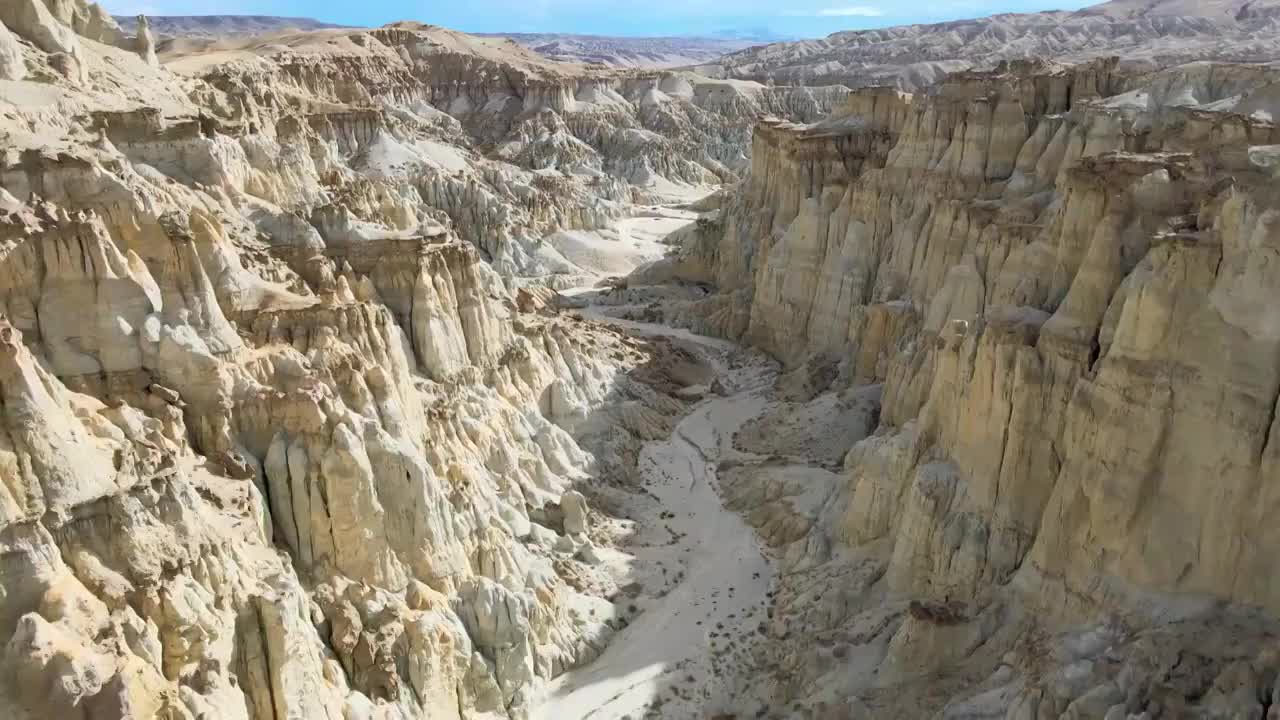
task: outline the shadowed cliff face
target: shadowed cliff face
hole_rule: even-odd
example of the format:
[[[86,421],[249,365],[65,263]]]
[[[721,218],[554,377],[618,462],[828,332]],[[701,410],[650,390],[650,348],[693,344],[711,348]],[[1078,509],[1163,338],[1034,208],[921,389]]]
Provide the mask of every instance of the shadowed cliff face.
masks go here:
[[[796,562],[776,625],[774,701],[859,698],[875,717],[947,708],[948,717],[1034,717],[1168,716],[1176,706],[1198,718],[1229,711],[1260,718],[1276,666],[1265,639],[1280,603],[1269,569],[1276,541],[1264,518],[1274,500],[1280,337],[1270,302],[1280,288],[1268,268],[1276,251],[1275,72],[1265,67],[1194,64],[1136,76],[1101,61],[1077,66],[1009,62],[990,72],[955,74],[927,93],[859,90],[831,118],[812,125],[766,122],[756,127],[752,172],[725,202],[714,231],[698,235],[653,278],[668,275],[715,283],[720,294],[664,307],[665,317],[765,348],[805,378],[830,367],[818,390],[878,389],[880,428],[848,449],[840,479],[802,537],[785,543]],[[1234,701],[1191,682],[1158,680],[1159,655],[1174,646],[1197,649],[1215,689],[1239,672],[1251,678]],[[919,682],[922,672],[938,694],[913,706],[880,690]],[[1205,626],[1255,623],[1258,635],[1229,631],[1227,644],[1203,641]],[[816,631],[843,637],[840,658],[804,646]],[[770,486],[768,470],[743,473],[737,493]],[[839,604],[815,594],[816,578],[844,589]],[[980,682],[985,690],[960,703],[953,688]],[[907,599],[948,609],[902,614]],[[1091,635],[1044,639],[1065,627]],[[1116,682],[1102,668],[1125,669]]]

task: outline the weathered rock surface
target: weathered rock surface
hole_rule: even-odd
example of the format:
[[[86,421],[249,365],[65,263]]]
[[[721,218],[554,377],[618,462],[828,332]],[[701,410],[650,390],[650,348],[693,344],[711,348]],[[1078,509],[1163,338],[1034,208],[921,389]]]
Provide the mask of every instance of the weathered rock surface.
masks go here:
[[[797,701],[813,710],[884,717],[1263,717],[1273,690],[1273,634],[1280,602],[1270,569],[1276,542],[1265,520],[1276,480],[1274,407],[1280,387],[1280,339],[1268,302],[1280,289],[1267,268],[1277,237],[1273,68],[1195,63],[1137,75],[1106,59],[1072,67],[1042,62],[1003,63],[993,71],[954,74],[925,95],[876,88],[855,92],[846,106],[816,125],[763,122],[756,130],[752,170],[709,231],[690,237],[664,274],[717,285],[716,295],[658,308],[658,315],[762,347],[786,363],[798,389],[786,417],[838,417],[818,406],[857,390],[878,392],[878,424],[847,436],[842,473],[794,469],[817,458],[786,449],[835,436],[849,428],[803,421],[792,436],[743,430],[737,442],[769,459],[725,474],[725,494],[774,547],[786,567],[762,662],[776,682],[743,712]],[[1197,653],[1199,679],[1157,679],[1163,653]],[[1209,626],[1241,627],[1226,643],[1208,642],[1201,633]]]
[[[335,207],[328,216],[347,233],[352,222],[389,215],[397,221],[391,230],[411,232],[421,226],[428,209],[442,211],[459,234],[482,249],[495,268],[506,275],[545,276],[570,272],[565,260],[540,241],[554,231],[599,228],[622,216],[634,200],[660,196],[668,188],[718,184],[747,168],[746,147],[753,121],[768,113],[806,121],[820,118],[845,94],[842,88],[770,88],[753,83],[713,81],[688,72],[606,71],[551,61],[506,40],[473,37],[432,26],[401,23],[369,31],[324,31],[229,43],[225,52],[187,54],[178,51],[162,56],[170,69],[202,82],[198,99],[208,124],[255,138],[245,155],[269,157],[275,146],[310,137],[332,145],[357,177],[379,184],[397,184],[396,212],[380,206],[356,208],[345,198],[332,198],[346,206],[345,216]],[[315,195],[301,199],[308,214],[324,209]],[[267,191],[262,195],[278,205],[289,205]]]
[[[598,149],[573,140],[597,170],[578,177],[505,161],[494,143],[530,117],[567,127],[540,108],[482,111],[498,90],[473,84],[502,59],[436,45],[412,27],[355,33],[333,54],[309,49],[228,64],[215,60],[181,76],[157,64],[146,22],[127,38],[95,6],[37,1],[3,4],[5,92],[0,97],[0,577],[0,715],[7,718],[520,718],[549,679],[594,656],[617,626],[576,612],[583,600],[605,605],[616,588],[592,575],[586,498],[574,486],[622,481],[639,440],[604,408],[618,398],[659,419],[682,409],[682,401],[625,377],[656,351],[609,330],[559,314],[554,292],[527,290],[519,304],[512,273],[544,228],[599,221],[625,211],[633,188],[604,164],[714,175],[696,162],[677,163],[677,141],[645,130]],[[426,103],[445,87],[481,105],[449,116]],[[582,77],[530,78],[528,90],[559,98]],[[632,118],[637,109],[619,96],[609,110]],[[731,115],[740,133],[760,106]]]
[[[890,89],[780,88],[673,72],[607,71],[548,61],[510,44],[413,24],[292,34],[215,53],[168,53],[157,66],[145,24],[128,37],[94,4],[19,0],[2,5],[0,139],[0,716],[16,718],[525,718],[549,680],[595,657],[620,627],[610,543],[629,528],[609,512],[633,487],[644,442],[670,439],[669,469],[712,481],[767,548],[774,580],[747,653],[713,656],[705,666],[739,687],[705,709],[748,716],[1011,718],[1267,717],[1276,707],[1280,593],[1272,572],[1280,350],[1274,68],[1202,63],[1138,70],[1110,59],[1069,66],[1028,60],[952,75],[925,94]],[[661,341],[643,343],[560,311],[569,301],[530,282],[571,274],[571,264],[541,240],[554,231],[599,227],[672,190],[724,182],[734,187],[691,204],[679,251],[599,293],[644,320],[666,319],[765,349],[785,366],[772,390],[757,384],[774,369],[719,374]],[[690,423],[679,438],[673,417],[708,397],[737,431]]]
[[[159,62],[156,54],[155,39],[151,31],[149,22],[145,16],[138,16],[135,33],[135,50],[148,65],[157,66]]]
[[[16,37],[0,22],[0,80],[22,80],[26,75],[25,63],[21,47]]]

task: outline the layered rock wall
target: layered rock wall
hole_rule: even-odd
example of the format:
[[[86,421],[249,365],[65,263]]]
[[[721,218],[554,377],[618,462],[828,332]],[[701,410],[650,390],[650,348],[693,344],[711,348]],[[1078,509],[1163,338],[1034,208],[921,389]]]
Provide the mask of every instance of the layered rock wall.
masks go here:
[[[844,94],[840,88],[780,90],[707,81],[677,73],[589,75],[516,53],[515,60],[456,33],[403,25],[362,34],[339,51],[303,52],[272,57],[270,66],[231,64],[201,75],[217,91],[204,101],[230,124],[295,136],[299,132],[293,108],[302,109],[312,130],[366,175],[413,180],[423,204],[446,212],[461,235],[479,247],[504,274],[537,275],[559,272],[554,262],[539,254],[538,237],[557,230],[600,228],[622,215],[635,194],[644,198],[656,180],[707,186],[735,176],[748,162],[743,150],[755,119],[768,112],[808,121],[820,117]],[[327,103],[351,106],[358,112],[316,112]]]
[[[1268,299],[1280,291],[1267,269],[1276,239],[1275,127],[1268,117],[1273,76],[1260,68],[1194,65],[1142,76],[1124,75],[1108,60],[1077,67],[1011,62],[991,72],[957,74],[924,95],[860,90],[846,113],[807,127],[767,122],[757,127],[751,174],[728,204],[720,235],[681,256],[686,272],[713,279],[723,294],[700,302],[703,327],[739,336],[798,368],[836,364],[842,384],[881,386],[880,429],[848,451],[841,490],[826,505],[813,529],[788,550],[841,568],[848,553],[877,557],[876,590],[885,596],[968,607],[959,631],[907,620],[883,652],[881,684],[910,675],[913,667],[956,672],[970,652],[1013,644],[983,623],[1014,623],[1007,608],[1050,631],[1119,614],[1138,629],[1214,603],[1280,612],[1280,598],[1266,568],[1276,546],[1263,515],[1272,504],[1280,348]],[[930,646],[973,643],[958,657],[923,649]],[[986,706],[1005,708],[1024,688]]]
[[[588,208],[608,205],[567,178],[571,191],[542,184],[531,171],[476,155],[458,121],[435,111],[341,104],[340,59],[313,73],[264,63],[199,79],[172,75],[133,51],[108,44],[80,19],[38,2],[5,6],[20,63],[3,65],[19,93],[0,104],[0,442],[0,716],[18,718],[522,718],[546,681],[596,654],[617,625],[575,611],[583,603],[610,604],[565,580],[591,574],[576,554],[589,541],[587,513],[574,484],[626,468],[574,439],[578,427],[608,428],[599,411],[649,351],[609,330],[515,303],[510,286],[483,257],[503,258],[503,234],[601,218],[577,207],[536,213],[545,198],[574,195]],[[82,76],[55,72],[68,48],[41,45],[51,38],[75,41]],[[416,81],[394,75],[377,102],[415,98]],[[682,406],[674,397],[650,392],[656,414]],[[567,528],[562,503],[578,511]]]

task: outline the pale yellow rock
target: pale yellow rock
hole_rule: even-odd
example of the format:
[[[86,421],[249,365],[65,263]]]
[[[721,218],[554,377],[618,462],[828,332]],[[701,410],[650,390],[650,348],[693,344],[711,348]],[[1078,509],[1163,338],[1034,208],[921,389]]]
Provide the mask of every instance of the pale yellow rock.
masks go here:
[[[570,491],[561,496],[560,505],[564,515],[564,529],[567,534],[574,535],[585,533],[588,528],[588,516],[589,508],[586,500],[580,492]]]
[[[1197,65],[1133,77],[1109,60],[1068,68],[1032,61],[956,75],[884,116],[873,111],[884,91],[872,91],[841,119],[805,126],[766,122],[756,128],[752,173],[729,200],[721,241],[692,238],[682,255],[692,267],[711,262],[719,293],[668,318],[737,337],[720,318],[725,304],[749,302],[749,326],[742,336],[799,374],[825,362],[837,365],[833,388],[880,382],[879,429],[847,450],[841,482],[808,527],[775,494],[790,469],[749,470],[730,492],[764,537],[784,545],[785,566],[768,657],[778,668],[766,697],[821,707],[875,687],[887,717],[1127,717],[1144,706],[1130,702],[1150,678],[1100,672],[1103,634],[1064,641],[1090,650],[1051,650],[1016,639],[1018,633],[1101,627],[1117,612],[1150,636],[1122,650],[1127,662],[1203,642],[1201,625],[1180,625],[1176,618],[1244,617],[1260,606],[1259,624],[1270,627],[1280,599],[1260,563],[1275,541],[1264,519],[1272,504],[1276,424],[1272,412],[1280,382],[1275,315],[1263,299],[1280,289],[1271,271],[1274,240],[1274,130],[1266,118],[1238,112],[1270,101],[1269,82],[1252,69],[1215,68],[1233,83],[1230,91],[1209,91]],[[1250,680],[1237,668],[1211,698],[1172,689],[1146,707],[1213,714],[1244,700]],[[941,704],[922,700],[942,682],[981,666],[992,678]],[[974,609],[954,624],[901,617],[904,600]],[[856,636],[842,657],[811,647],[814,638]],[[995,670],[991,660],[1012,647],[1039,654]],[[987,624],[995,607],[1008,608],[1006,632]],[[1216,674],[1235,656],[1214,643]],[[1242,630],[1237,640],[1258,648],[1256,628]],[[878,128],[881,145],[866,140],[868,127]]]
[[[613,332],[551,313],[520,313],[507,279],[493,270],[543,272],[532,252],[544,231],[613,222],[633,200],[626,180],[603,173],[603,158],[635,153],[609,172],[662,172],[710,183],[723,168],[711,155],[691,161],[663,134],[614,132],[607,113],[634,111],[606,81],[583,90],[615,102],[579,130],[586,173],[553,175],[479,156],[460,122],[420,100],[423,80],[396,54],[383,97],[365,92],[393,51],[416,43],[392,30],[365,32],[310,68],[323,74],[356,57],[342,88],[306,71],[296,80],[272,60],[211,66],[183,76],[157,65],[147,24],[126,38],[96,5],[36,2],[5,5],[2,37],[5,154],[0,169],[0,533],[0,637],[11,649],[0,664],[0,714],[18,719],[77,713],[90,717],[522,718],[549,679],[597,652],[615,628],[574,622],[566,583],[552,548],[525,544],[536,516],[590,477],[595,460],[571,433],[578,424],[654,435],[682,405],[666,395],[624,417],[602,412],[623,375],[649,356]],[[440,30],[464,43],[458,52],[425,58],[468,82],[482,75],[458,64],[485,54],[486,45]],[[496,60],[571,86],[584,74],[520,56]],[[759,105],[726,109],[726,136],[746,131]],[[503,120],[463,111],[477,132]],[[399,152],[418,165],[411,175],[395,167]],[[536,136],[512,129],[512,142],[537,145]],[[552,108],[578,102],[549,90]],[[694,127],[687,120],[666,130],[679,138]],[[40,84],[19,77],[31,63]],[[575,516],[585,533],[585,500]]]
[[[1069,67],[1029,60],[951,77],[926,94],[771,86],[672,72],[609,71],[548,61],[513,45],[416,24],[292,34],[285,45],[248,42],[158,59],[147,22],[127,38],[101,8],[76,0],[18,0],[0,6],[0,315],[0,715],[21,720],[49,717],[485,719],[527,717],[553,678],[595,657],[623,623],[622,586],[661,574],[608,546],[629,537],[627,523],[608,515],[635,475],[645,443],[670,439],[678,417],[714,402],[770,418],[737,434],[692,424],[725,451],[714,490],[757,534],[774,573],[742,649],[717,667],[714,710],[839,716],[1108,717],[1124,712],[1257,717],[1279,664],[1267,654],[1280,596],[1272,571],[1280,328],[1277,313],[1274,70],[1245,65],[1134,69],[1110,60]],[[678,307],[642,306],[699,330],[752,343],[786,363],[776,389],[770,360],[697,339],[715,362],[684,359],[672,338],[633,340],[573,315],[535,281],[563,288],[580,269],[541,240],[561,230],[600,230],[688,185],[734,184],[735,188],[690,206],[684,248],[632,278],[617,295],[648,302],[640,284],[677,281]],[[643,612],[670,610],[646,595]]]
[[[158,66],[159,61],[156,55],[155,42],[149,23],[145,15],[139,15],[137,19],[137,25],[134,50],[147,64],[153,66]]]
[[[24,79],[27,73],[21,48],[12,32],[0,21],[0,80],[10,80],[15,81]]]

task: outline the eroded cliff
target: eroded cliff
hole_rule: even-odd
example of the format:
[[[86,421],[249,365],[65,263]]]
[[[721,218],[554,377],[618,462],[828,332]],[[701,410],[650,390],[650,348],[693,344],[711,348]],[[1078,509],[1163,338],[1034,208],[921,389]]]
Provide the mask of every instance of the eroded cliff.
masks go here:
[[[662,367],[663,348],[557,312],[563,297],[516,281],[516,276],[568,271],[541,255],[541,235],[559,228],[593,227],[627,213],[634,194],[652,193],[655,183],[701,182],[733,173],[720,159],[685,156],[693,122],[675,113],[706,113],[708,132],[742,133],[766,105],[795,101],[796,113],[821,113],[823,93],[748,91],[744,106],[657,97],[666,76],[623,78],[547,70],[518,55],[508,60],[460,35],[412,26],[297,37],[297,48],[203,59],[180,74],[158,64],[145,22],[128,38],[93,4],[24,0],[0,12],[0,614],[0,715],[16,718],[310,718],[523,717],[547,680],[593,657],[625,619],[610,600],[619,590],[594,551],[616,531],[616,521],[591,507],[595,488],[627,483],[639,445],[689,405]],[[640,127],[644,116],[671,135]]]
[[[145,21],[128,37],[93,4],[20,0],[0,12],[0,715],[18,718],[519,718],[546,711],[687,716],[1033,718],[1269,717],[1276,713],[1280,596],[1271,577],[1280,341],[1276,306],[1276,70],[1266,66],[1201,64],[1142,70],[1109,59],[1071,66],[1029,60],[956,75],[914,96],[895,89],[777,88],[670,72],[612,71],[548,62],[509,43],[406,22],[373,30],[320,30],[158,58]],[[640,324],[618,330],[560,310],[583,303],[549,290],[592,280],[678,239],[681,248],[586,298],[602,313],[686,326],[766,351],[782,366],[725,343]],[[577,231],[611,231],[628,256],[595,262]],[[635,622],[600,667],[568,678]],[[647,245],[629,233],[650,219],[662,231]],[[636,206],[680,199],[676,210]]]
[[[768,122],[756,127],[752,172],[679,252],[632,278],[632,303],[653,295],[638,283],[674,279],[717,286],[710,297],[656,302],[643,313],[763,347],[792,368],[779,387],[780,406],[736,441],[748,450],[785,458],[735,468],[721,486],[779,552],[785,570],[760,667],[776,681],[758,702],[768,708],[791,702],[819,717],[1270,717],[1277,665],[1271,636],[1280,604],[1271,573],[1276,542],[1265,520],[1275,495],[1280,343],[1272,300],[1280,290],[1269,268],[1277,250],[1273,69],[1258,66],[1195,64],[1133,75],[1104,60],[1076,66],[1017,61],[988,72],[956,74],[924,94],[862,89],[827,120],[807,125]],[[826,472],[805,475],[784,466],[811,467],[815,443],[835,445]],[[873,421],[856,420],[869,398]]]

